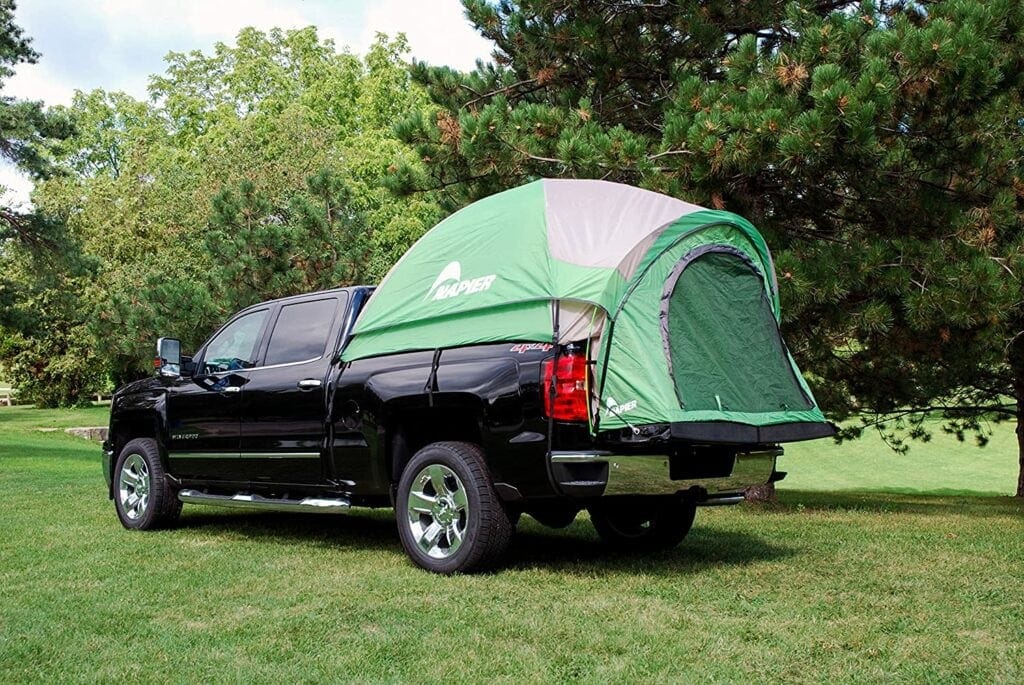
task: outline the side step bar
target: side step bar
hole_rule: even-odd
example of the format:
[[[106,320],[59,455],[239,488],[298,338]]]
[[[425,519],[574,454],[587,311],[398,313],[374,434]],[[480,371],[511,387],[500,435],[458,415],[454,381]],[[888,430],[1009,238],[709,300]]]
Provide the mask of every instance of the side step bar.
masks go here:
[[[178,498],[183,502],[228,507],[233,508],[256,509],[268,511],[317,513],[337,513],[347,511],[350,507],[349,500],[341,498],[324,498],[310,497],[299,500],[295,499],[271,498],[250,494],[220,495],[204,493],[196,490],[186,489],[178,492]]]

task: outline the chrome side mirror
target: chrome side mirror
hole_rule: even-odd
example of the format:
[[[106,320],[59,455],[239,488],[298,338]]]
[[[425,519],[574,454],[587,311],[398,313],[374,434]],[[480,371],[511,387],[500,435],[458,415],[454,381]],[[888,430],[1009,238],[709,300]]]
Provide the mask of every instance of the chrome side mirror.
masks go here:
[[[181,373],[181,345],[178,339],[162,337],[157,340],[157,356],[153,363],[159,376],[174,378],[180,377]]]

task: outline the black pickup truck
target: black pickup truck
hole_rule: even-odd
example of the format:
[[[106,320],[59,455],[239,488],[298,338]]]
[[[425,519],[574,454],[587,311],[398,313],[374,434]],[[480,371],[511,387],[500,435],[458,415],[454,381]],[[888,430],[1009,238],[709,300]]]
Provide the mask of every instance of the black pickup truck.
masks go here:
[[[416,565],[438,572],[472,571],[494,565],[506,547],[521,513],[551,527],[567,526],[585,508],[602,539],[621,548],[649,549],[675,545],[689,532],[697,506],[740,503],[745,489],[781,478],[774,465],[782,449],[755,431],[749,441],[694,441],[675,437],[666,426],[649,425],[591,435],[587,422],[587,350],[583,344],[559,345],[519,341],[388,355],[343,362],[340,355],[373,288],[349,287],[260,303],[237,313],[190,358],[181,356],[177,340],[160,339],[157,376],[121,387],[113,397],[109,436],[104,445],[103,471],[121,523],[129,529],[152,529],[175,522],[184,502],[281,511],[335,513],[354,507],[394,507],[403,546]]]

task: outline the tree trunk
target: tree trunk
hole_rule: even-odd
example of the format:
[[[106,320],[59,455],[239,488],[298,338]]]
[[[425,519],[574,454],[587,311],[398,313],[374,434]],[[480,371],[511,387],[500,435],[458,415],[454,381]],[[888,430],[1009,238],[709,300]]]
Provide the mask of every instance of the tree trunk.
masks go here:
[[[1017,406],[1016,411],[1016,418],[1017,422],[1016,431],[1018,446],[1018,460],[1019,466],[1017,486],[1015,495],[1019,498],[1024,498],[1024,421],[1021,420],[1024,416],[1024,330],[1015,336],[1007,345],[1006,358],[1012,373],[1014,397]]]
[[[1015,375],[1014,387],[1017,405],[1017,422],[1016,431],[1018,446],[1018,455],[1019,467],[1016,497],[1020,498],[1024,498],[1024,421],[1021,420],[1024,416],[1024,383],[1024,375]]]
[[[1016,431],[1018,446],[1018,460],[1019,466],[1016,497],[1024,499],[1024,421],[1021,420],[1024,416],[1024,331],[1020,331],[1008,344],[1006,351],[1006,359],[1012,373],[1014,398],[1017,406],[1016,413],[1017,426]]]
[[[1019,455],[1019,470],[1016,497],[1020,498],[1024,498],[1024,423],[1021,419],[1021,410],[1018,408],[1017,426],[1018,453]],[[1018,406],[1019,408],[1021,400],[1020,395],[1018,395]]]

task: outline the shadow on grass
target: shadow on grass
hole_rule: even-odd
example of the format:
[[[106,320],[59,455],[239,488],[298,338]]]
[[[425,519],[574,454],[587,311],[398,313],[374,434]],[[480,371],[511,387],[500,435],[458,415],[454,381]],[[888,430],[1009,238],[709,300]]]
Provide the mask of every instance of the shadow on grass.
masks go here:
[[[654,553],[618,553],[599,541],[584,516],[562,531],[547,529],[524,516],[503,564],[497,571],[537,568],[570,572],[670,574],[700,573],[704,570],[784,559],[794,556],[799,550],[754,534],[698,524],[684,542],[675,549]],[[322,515],[237,511],[187,507],[178,530],[199,530],[271,544],[316,546],[321,548],[371,550],[402,555],[393,513],[389,510],[356,510],[346,515]],[[780,502],[770,505],[742,505],[739,512],[746,516],[786,516],[825,511],[854,511],[895,514],[990,517],[1019,516],[1024,513],[1024,502],[1008,497],[977,497],[845,492],[779,491]]]
[[[835,492],[817,491],[779,490],[779,504],[762,505],[766,511],[797,514],[808,509],[842,511],[849,510],[882,513],[896,513],[926,515],[990,517],[1017,516],[1024,514],[1024,500],[1007,496],[984,496],[970,495],[959,492],[932,492],[924,493],[859,491],[841,491]]]
[[[759,536],[747,533],[697,526],[678,547],[660,552],[638,553],[619,552],[603,543],[590,533],[589,523],[578,522],[566,530],[556,531],[533,527],[519,533],[515,537],[506,560],[506,567],[511,569],[542,568],[553,570],[587,571],[601,573],[633,573],[639,571],[649,575],[695,573],[714,568],[744,565],[787,558],[796,554],[796,549],[772,543]]]
[[[697,526],[684,542],[675,549],[653,553],[619,553],[597,539],[588,522],[581,518],[568,528],[559,530],[547,529],[524,517],[513,539],[504,561],[496,571],[537,568],[591,572],[665,574],[698,572],[712,567],[733,566],[785,558],[795,554],[795,549],[770,543],[757,535]],[[335,547],[339,549],[377,550],[402,554],[396,524],[390,510],[359,510],[349,515],[317,515],[268,512],[240,512],[201,510],[184,514],[178,529],[199,530],[238,536],[268,544],[297,544]]]
[[[180,530],[203,530],[214,533],[223,533],[268,543],[301,544],[319,543],[342,547],[355,547],[369,549],[398,549],[398,536],[393,516],[384,510],[356,510],[349,515],[220,510],[210,507],[191,511],[189,506],[183,514],[177,527]]]

